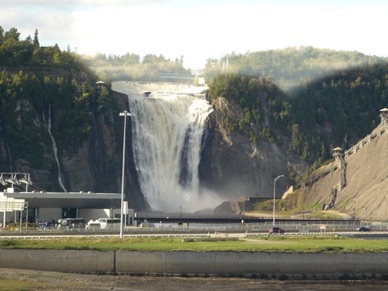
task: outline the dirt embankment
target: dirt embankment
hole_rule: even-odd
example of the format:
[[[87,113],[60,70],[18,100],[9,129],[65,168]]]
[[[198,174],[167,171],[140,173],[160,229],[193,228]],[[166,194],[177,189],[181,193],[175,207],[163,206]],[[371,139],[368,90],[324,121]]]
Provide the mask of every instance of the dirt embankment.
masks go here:
[[[344,179],[344,186],[336,192],[334,207],[330,210],[334,210],[340,213],[346,213],[350,216],[363,220],[384,220],[388,219],[388,213],[386,210],[388,206],[388,199],[387,195],[388,183],[388,130],[380,136],[362,143],[362,147],[358,148],[349,156],[344,155],[344,168],[334,168],[333,162],[333,170],[327,175],[316,182],[310,187],[306,187],[307,195],[307,203],[319,202],[321,206],[333,199],[333,189],[337,189],[341,179]],[[381,130],[381,125],[375,131]]]
[[[369,290],[387,290],[388,282],[348,281],[307,281],[283,281],[272,279],[263,280],[252,278],[193,278],[171,277],[127,276],[73,274],[67,273],[13,269],[0,269],[0,290],[27,290],[31,291],[38,290],[73,291],[103,290],[140,291],[190,291],[194,290],[211,291],[215,290],[232,291],[283,290],[352,290],[356,291]]]
[[[140,290],[145,290],[149,291],[156,290],[198,290],[198,288],[205,291],[218,290],[257,290],[264,284],[260,281],[239,279],[197,278],[165,277],[137,276],[105,275],[75,274],[55,272],[14,269],[0,269],[0,290],[38,290],[75,291],[98,290]]]

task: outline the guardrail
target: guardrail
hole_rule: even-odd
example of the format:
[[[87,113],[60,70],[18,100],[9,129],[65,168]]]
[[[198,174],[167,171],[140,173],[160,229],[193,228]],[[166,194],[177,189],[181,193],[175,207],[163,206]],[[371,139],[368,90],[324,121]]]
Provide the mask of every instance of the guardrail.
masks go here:
[[[127,234],[122,236],[128,238],[132,237],[143,238],[180,238],[184,239],[217,238],[233,238],[256,237],[267,237],[270,235],[267,233],[230,233],[214,232],[216,233],[202,234]],[[359,237],[380,238],[384,237],[385,239],[388,237],[388,233],[386,232],[361,233],[357,232],[302,232],[304,233],[292,232],[294,233],[277,234],[273,234],[270,236],[317,236],[315,237],[324,236],[336,236]],[[8,240],[12,239],[17,240],[39,240],[66,239],[78,237],[87,238],[105,238],[118,237],[120,234],[100,235],[92,235],[88,234],[82,235],[57,235],[56,234],[43,236],[41,235],[4,235],[0,236],[0,240]]]
[[[185,233],[138,233],[124,234],[123,236],[128,238],[131,237],[149,238],[153,237],[170,238],[202,238],[206,237],[211,238],[222,238],[265,237],[269,236],[268,232],[251,232],[247,231],[243,232],[229,232],[216,231],[204,233],[197,232]],[[4,234],[0,235],[0,240],[14,239],[21,240],[30,239],[37,240],[58,239],[82,237],[83,238],[105,238],[118,237],[119,233],[113,234],[95,234],[87,233],[79,234],[81,233],[65,234],[52,233],[42,234],[37,233],[35,234]],[[360,237],[381,237],[388,238],[388,231],[358,232],[360,231],[339,231],[335,232],[331,231],[319,231],[307,232],[289,231],[283,234],[271,234],[271,236],[337,236]]]
[[[143,227],[126,227],[123,234],[127,236],[175,236],[206,235],[210,235],[216,233],[236,233],[254,235],[268,235],[268,229],[272,227],[272,223],[246,223],[242,224],[208,225],[199,227],[190,225],[185,227],[183,226]],[[107,230],[103,229],[93,230],[76,229],[72,230],[44,229],[19,229],[17,228],[12,231],[8,231],[3,229],[0,230],[0,239],[7,237],[32,237],[30,236],[55,238],[56,237],[73,237],[77,236],[100,237],[114,237],[118,235],[119,230]],[[283,222],[276,225],[286,230],[286,234],[301,234],[314,235],[324,233],[328,234],[333,233],[354,232],[360,226],[360,222],[350,221],[335,222],[337,224],[327,224],[311,223],[306,221],[306,224],[302,222],[297,224],[289,222]],[[388,224],[382,224],[378,225],[372,224],[372,233],[380,231],[388,233]]]

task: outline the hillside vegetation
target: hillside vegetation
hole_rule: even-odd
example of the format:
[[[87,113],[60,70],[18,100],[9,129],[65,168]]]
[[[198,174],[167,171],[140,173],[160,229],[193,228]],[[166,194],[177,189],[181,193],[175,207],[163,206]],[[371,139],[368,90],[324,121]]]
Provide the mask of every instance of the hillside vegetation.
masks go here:
[[[208,59],[204,71],[204,75],[206,79],[210,79],[222,73],[229,73],[253,76],[261,76],[273,82],[288,94],[291,93],[301,85],[305,85],[325,76],[330,75],[335,71],[346,70],[365,65],[374,65],[388,60],[387,58],[365,55],[355,51],[338,51],[327,49],[321,49],[310,47],[289,47],[284,49],[250,52],[243,54],[237,54],[233,52],[219,59]]]
[[[97,89],[95,83],[97,79],[86,67],[81,64],[77,55],[67,51],[61,51],[57,45],[50,47],[40,47],[37,30],[33,39],[20,40],[18,32],[14,27],[5,33],[0,26],[0,65],[3,69],[0,73],[0,171],[9,171],[16,166],[12,163],[19,159],[25,159],[34,167],[38,168],[42,167],[43,157],[46,147],[51,147],[51,140],[45,128],[50,124],[55,135],[56,142],[60,152],[66,149],[70,151],[78,149],[91,133],[93,118],[93,113],[104,112],[107,103],[113,104],[112,95],[106,88]],[[32,137],[36,142],[31,142]]]
[[[248,135],[253,143],[257,137],[271,141],[280,141],[279,133],[284,134],[289,138],[288,149],[310,163],[316,168],[331,157],[331,150],[337,146],[346,148],[355,143],[369,133],[379,124],[379,110],[387,106],[388,100],[386,89],[388,82],[388,64],[384,62],[371,65],[365,65],[351,69],[333,72],[329,75],[299,87],[293,94],[293,99],[281,90],[272,82],[261,77],[249,76],[237,74],[221,74],[213,77],[209,83],[211,99],[221,96],[238,103],[243,109],[245,113],[244,117],[239,120],[230,120],[230,131],[236,130]],[[258,137],[254,136],[250,128],[251,123],[257,123],[261,129]],[[269,119],[264,119],[264,111]]]
[[[239,131],[248,136],[253,143],[259,138],[273,142],[281,142],[280,134],[289,137],[289,150],[297,154],[304,160],[313,165],[313,170],[331,157],[331,149],[336,146],[348,147],[370,132],[379,123],[378,110],[386,106],[387,100],[385,88],[388,81],[387,58],[366,55],[353,51],[338,51],[308,47],[290,47],[285,49],[254,52],[243,54],[231,53],[219,59],[208,59],[203,74],[210,88],[210,95],[213,99],[219,96],[229,98],[237,102],[245,112],[244,117],[238,120],[229,119],[229,131]],[[183,57],[172,61],[162,56],[146,55],[142,60],[138,54],[128,53],[122,56],[98,54],[93,57],[83,58],[87,65],[97,71],[100,75],[112,80],[122,79],[133,80],[156,80],[161,73],[170,73],[185,74],[190,72],[183,68]],[[260,128],[258,132],[249,127],[252,122]]]
[[[85,190],[96,189],[101,180],[109,175],[105,184],[112,192],[117,191],[117,147],[122,135],[118,117],[119,108],[117,96],[110,89],[109,80],[148,80],[162,73],[189,74],[183,67],[183,58],[170,61],[162,56],[147,55],[141,61],[138,55],[129,53],[122,56],[108,56],[101,54],[86,59],[69,50],[61,51],[57,45],[46,47],[40,46],[37,29],[33,36],[22,41],[16,27],[6,31],[0,27],[0,172],[36,170],[36,177],[43,176],[40,170],[44,170],[53,175],[49,180],[57,180],[55,163],[52,152],[52,141],[48,132],[49,127],[56,141],[59,158],[68,175],[67,183],[79,189],[82,182]],[[388,80],[388,70],[387,59],[353,52],[339,52],[308,47],[249,53],[242,55],[231,54],[218,60],[209,59],[203,73],[209,85],[209,102],[215,102],[222,96],[238,106],[233,109],[243,114],[228,112],[226,129],[231,133],[238,133],[248,137],[252,146],[261,141],[277,148],[296,155],[308,166],[305,176],[332,159],[331,150],[338,146],[347,149],[372,131],[379,123],[379,110],[388,106],[387,88]],[[290,168],[289,184],[296,184],[302,180],[303,175],[294,177],[295,173]],[[247,153],[238,148],[242,155],[250,157],[253,147],[248,146]],[[105,86],[97,86],[96,83],[102,76],[106,82]],[[271,180],[263,191],[265,195],[272,186]]]

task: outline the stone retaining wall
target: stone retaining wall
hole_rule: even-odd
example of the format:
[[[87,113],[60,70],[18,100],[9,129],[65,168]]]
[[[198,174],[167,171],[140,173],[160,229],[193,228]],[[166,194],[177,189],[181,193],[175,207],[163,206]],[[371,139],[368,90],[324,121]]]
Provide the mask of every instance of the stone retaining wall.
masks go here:
[[[277,253],[255,252],[188,252],[184,251],[168,252],[109,251],[105,252],[82,250],[10,250],[0,249],[0,268],[10,268],[44,270],[75,273],[110,274],[114,273],[134,275],[195,276],[223,276],[292,279],[383,279],[388,280],[388,253]]]

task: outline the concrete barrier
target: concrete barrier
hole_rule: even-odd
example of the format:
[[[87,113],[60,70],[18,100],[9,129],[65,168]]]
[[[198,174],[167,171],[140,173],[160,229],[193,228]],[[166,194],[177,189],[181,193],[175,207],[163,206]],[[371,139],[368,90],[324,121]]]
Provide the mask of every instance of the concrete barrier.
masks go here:
[[[247,252],[190,252],[186,251],[168,252],[111,251],[104,252],[84,250],[13,250],[0,249],[0,268],[9,268],[45,270],[64,272],[100,274],[104,273],[165,275],[188,276],[217,276],[292,279],[361,279],[388,279],[388,253],[287,253]]]
[[[76,273],[109,273],[114,272],[114,252],[112,251],[108,252],[75,250],[30,250],[24,249],[20,250],[10,249],[0,249],[0,267],[5,268],[11,268],[54,271]]]
[[[226,276],[263,277],[296,277],[313,278],[319,275],[328,278],[339,278],[345,276],[359,277],[362,276],[383,276],[388,275],[388,265],[385,263],[388,258],[388,253],[329,253],[325,254],[321,253],[277,253],[255,252],[144,252],[121,252],[117,257],[117,273],[145,273],[187,275]]]

